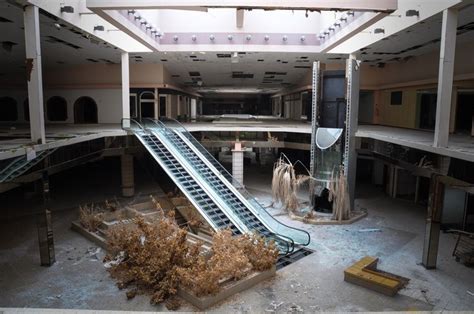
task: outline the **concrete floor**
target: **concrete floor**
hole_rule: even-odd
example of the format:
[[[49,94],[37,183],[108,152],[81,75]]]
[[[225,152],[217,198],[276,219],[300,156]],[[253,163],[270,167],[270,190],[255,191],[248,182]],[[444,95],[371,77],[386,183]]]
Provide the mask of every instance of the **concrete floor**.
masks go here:
[[[423,241],[425,210],[409,201],[390,199],[372,186],[359,184],[357,205],[368,210],[369,216],[350,226],[309,226],[280,215],[276,217],[288,224],[306,229],[312,236],[311,247],[315,253],[279,271],[275,278],[237,295],[211,309],[219,312],[316,311],[462,310],[474,310],[474,297],[468,292],[474,292],[474,270],[455,262],[450,255],[455,241],[452,235],[442,233],[440,241],[439,267],[435,270],[425,270],[420,264]],[[107,161],[102,163],[87,165],[55,176],[51,179],[56,262],[52,267],[40,267],[39,261],[35,223],[30,213],[40,208],[34,200],[24,200],[19,193],[14,191],[1,196],[0,203],[0,307],[61,308],[154,311],[167,310],[162,306],[150,306],[148,296],[139,296],[127,302],[124,291],[119,291],[101,263],[104,253],[92,243],[70,230],[70,222],[77,217],[76,205],[86,201],[109,198],[120,193],[120,184],[118,175],[119,163]],[[381,258],[380,268],[409,278],[409,286],[394,297],[388,297],[343,281],[343,270],[364,255],[373,255]],[[270,169],[248,167],[245,183],[265,205],[270,203]],[[152,192],[155,184],[142,171],[136,171],[137,190],[144,194]],[[381,232],[359,232],[367,228],[379,228]],[[180,310],[195,310],[186,304]],[[281,212],[276,208],[271,212]]]

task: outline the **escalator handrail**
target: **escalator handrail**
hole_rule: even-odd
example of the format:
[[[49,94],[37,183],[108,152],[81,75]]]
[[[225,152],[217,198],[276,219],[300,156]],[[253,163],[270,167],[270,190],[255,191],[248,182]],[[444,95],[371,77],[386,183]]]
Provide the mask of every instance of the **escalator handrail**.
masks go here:
[[[284,242],[286,246],[286,254],[288,254],[294,251],[295,244],[293,239],[287,236],[276,233],[272,231],[267,227],[268,231],[270,232],[271,238],[272,238],[276,241],[277,238],[279,238],[284,241]],[[167,126],[162,122],[151,118],[145,118],[145,120],[147,120],[153,123],[154,124],[158,125],[158,127],[163,128],[167,133],[171,132]],[[147,129],[146,125],[145,124],[145,129]]]
[[[306,243],[301,243],[301,245],[308,246],[311,240],[311,235],[305,230],[289,226],[275,219],[245,188],[242,184],[238,181],[224,168],[220,162],[216,160],[212,154],[208,153],[206,155],[213,159],[216,164],[220,166],[221,170],[217,169],[220,171],[224,171],[226,176],[232,179],[231,185],[234,181],[238,186],[239,192],[244,195],[244,197],[252,200],[254,204],[258,205],[260,210],[261,210],[267,214],[267,216],[274,220],[276,222],[290,229],[306,234],[308,239]],[[169,121],[178,125],[179,128],[183,130],[181,131],[190,135],[194,140],[192,141],[195,145],[200,147],[202,149],[207,152],[205,148],[180,122],[172,118],[162,117],[163,121]],[[166,125],[161,121],[157,121],[161,124],[162,125]],[[153,118],[149,120],[156,121]],[[287,238],[287,236],[281,236]]]

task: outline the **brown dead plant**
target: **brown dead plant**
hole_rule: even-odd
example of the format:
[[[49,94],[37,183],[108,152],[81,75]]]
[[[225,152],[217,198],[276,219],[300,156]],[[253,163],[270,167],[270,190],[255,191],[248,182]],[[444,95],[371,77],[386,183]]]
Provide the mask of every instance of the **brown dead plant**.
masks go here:
[[[93,203],[89,205],[87,204],[79,206],[79,221],[82,226],[91,232],[96,232],[103,219],[104,215],[100,207],[95,206]]]

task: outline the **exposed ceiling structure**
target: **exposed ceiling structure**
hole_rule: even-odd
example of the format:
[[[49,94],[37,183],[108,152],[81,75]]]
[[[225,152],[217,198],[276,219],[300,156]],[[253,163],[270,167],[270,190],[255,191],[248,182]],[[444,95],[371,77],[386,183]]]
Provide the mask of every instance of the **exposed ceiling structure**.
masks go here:
[[[326,62],[341,62],[347,56],[339,55],[296,53],[270,53],[260,52],[256,53],[236,52],[231,53],[225,52],[197,52],[150,53],[146,54],[131,54],[131,62],[138,62],[149,63],[162,62],[168,70],[175,82],[202,91],[218,88],[238,88],[247,90],[251,87],[264,92],[269,92],[289,87],[299,83],[312,67],[313,61],[320,60]]]
[[[387,37],[373,44],[358,51],[358,55],[363,61],[373,65],[383,66],[384,63],[402,62],[409,59],[414,56],[418,56],[439,49],[440,43],[442,20],[442,12],[431,17],[397,33]],[[457,42],[462,43],[474,40],[474,5],[470,5],[463,8],[459,11],[458,22],[458,33]]]
[[[40,24],[41,44],[43,67],[49,67],[73,65],[89,63],[120,63],[120,51],[115,47],[108,43],[77,28],[42,11],[40,15]],[[10,4],[5,1],[0,1],[0,73],[7,73],[24,72],[25,48],[23,21],[23,11],[19,8]]]

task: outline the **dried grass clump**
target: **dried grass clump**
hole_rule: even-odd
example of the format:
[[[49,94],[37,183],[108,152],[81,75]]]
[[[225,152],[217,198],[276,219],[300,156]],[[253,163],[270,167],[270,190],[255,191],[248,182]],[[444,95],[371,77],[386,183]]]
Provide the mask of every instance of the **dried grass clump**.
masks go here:
[[[93,204],[87,205],[79,206],[79,220],[81,225],[85,228],[91,232],[96,232],[104,217],[103,211],[102,213],[101,208],[96,206],[92,203]]]
[[[343,172],[343,170],[341,169],[337,178],[335,178],[334,170],[331,175],[331,179],[329,189],[329,201],[333,201],[333,215],[332,219],[340,221],[350,219],[350,209],[349,196],[347,184],[347,179]]]
[[[112,277],[116,279],[120,288],[124,288],[133,285],[133,290],[152,292],[151,303],[156,304],[164,301],[176,294],[179,285],[189,290],[197,296],[202,296],[219,292],[222,282],[229,280],[237,280],[243,278],[252,270],[262,271],[271,268],[276,262],[278,255],[278,251],[273,243],[267,244],[264,239],[256,235],[251,234],[238,237],[233,237],[230,230],[219,231],[214,236],[211,251],[205,254],[201,253],[201,243],[193,245],[186,241],[187,232],[177,227],[171,216],[167,216],[160,220],[153,223],[146,222],[141,217],[134,219],[134,224],[122,224],[115,227],[109,232],[108,241],[110,252],[104,261],[110,266],[109,270]],[[175,302],[169,300],[167,307],[176,308]]]
[[[310,179],[310,175],[296,175],[294,166],[283,154],[274,165],[272,184],[272,195],[274,203],[281,203],[285,209],[291,212],[295,212],[300,206],[297,197],[297,192],[300,186]]]

